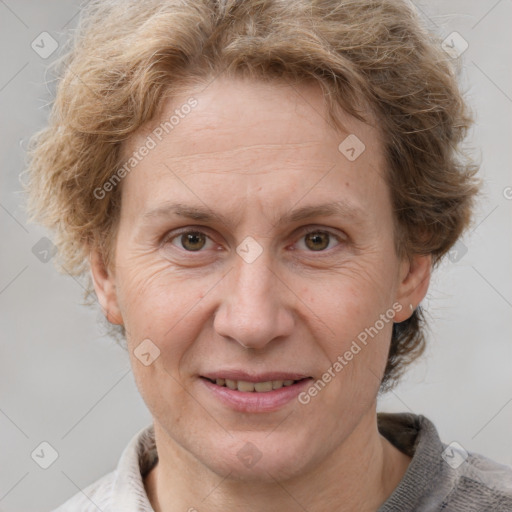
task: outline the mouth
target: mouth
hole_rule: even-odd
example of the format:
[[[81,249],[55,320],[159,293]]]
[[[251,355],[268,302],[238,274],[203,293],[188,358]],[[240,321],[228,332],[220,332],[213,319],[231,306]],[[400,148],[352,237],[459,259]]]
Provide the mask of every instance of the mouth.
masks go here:
[[[289,404],[293,404],[297,396],[310,385],[314,378],[298,374],[282,373],[269,373],[257,376],[237,371],[226,371],[219,374],[201,375],[199,381],[203,383],[202,390],[218,403],[234,411],[246,413],[269,413],[277,411]]]
[[[235,380],[224,378],[216,378],[200,377],[218,386],[226,388],[234,391],[260,393],[265,393],[278,390],[284,387],[289,387],[306,380],[311,379],[311,377],[306,377],[298,379],[274,380],[270,380],[257,382],[253,382],[241,380]]]

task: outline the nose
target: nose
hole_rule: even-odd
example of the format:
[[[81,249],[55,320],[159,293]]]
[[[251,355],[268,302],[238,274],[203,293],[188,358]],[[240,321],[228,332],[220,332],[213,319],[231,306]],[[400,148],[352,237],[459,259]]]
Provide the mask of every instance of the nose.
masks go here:
[[[224,283],[222,290],[223,295],[221,304],[215,314],[214,323],[214,328],[219,335],[235,341],[245,348],[262,349],[274,340],[290,336],[293,331],[294,319],[291,306],[293,302],[292,293],[271,266],[270,258],[264,254],[268,251],[264,251],[254,262],[249,263],[237,256],[235,267],[228,275],[228,279]]]

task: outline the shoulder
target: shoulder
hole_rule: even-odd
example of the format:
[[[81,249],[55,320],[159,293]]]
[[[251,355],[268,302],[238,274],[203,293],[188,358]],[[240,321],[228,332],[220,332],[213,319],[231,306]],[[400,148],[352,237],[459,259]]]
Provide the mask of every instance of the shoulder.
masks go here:
[[[68,500],[52,512],[96,512],[100,510],[103,512],[109,512],[111,509],[111,501],[113,485],[117,471],[112,471],[73,496]]]
[[[143,477],[157,461],[158,457],[154,436],[154,430],[153,425],[149,425],[138,432],[130,441],[123,451],[115,470],[107,474],[77,493],[52,512],[107,512],[135,510],[152,511],[144,486]]]
[[[468,452],[457,442],[446,444],[442,442],[434,424],[425,416],[406,413],[379,413],[378,422],[380,432],[400,450],[411,456],[411,462],[402,480],[392,494],[378,512],[402,512],[407,509],[417,512],[512,512],[512,467],[500,464],[478,453]]]
[[[458,469],[454,469],[457,475],[451,492],[446,499],[447,506],[455,510],[471,510],[501,512],[508,512],[512,510],[512,467],[503,465],[477,453],[469,453],[466,460]]]

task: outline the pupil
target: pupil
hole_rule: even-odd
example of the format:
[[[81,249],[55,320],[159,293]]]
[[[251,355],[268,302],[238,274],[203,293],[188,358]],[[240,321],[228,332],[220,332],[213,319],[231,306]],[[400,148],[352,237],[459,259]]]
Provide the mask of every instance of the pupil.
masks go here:
[[[184,247],[189,250],[194,251],[200,250],[204,244],[204,236],[200,233],[187,233],[182,236],[182,242]],[[199,246],[196,245],[199,244]]]
[[[329,240],[328,239],[328,234],[326,233],[313,233],[315,234],[311,234],[307,235],[306,239],[306,243],[308,247],[314,250],[321,250],[325,249],[328,245]],[[308,243],[308,241],[313,241],[313,245],[311,247]],[[322,246],[322,238],[325,243]],[[321,246],[318,245],[317,242],[320,242]]]

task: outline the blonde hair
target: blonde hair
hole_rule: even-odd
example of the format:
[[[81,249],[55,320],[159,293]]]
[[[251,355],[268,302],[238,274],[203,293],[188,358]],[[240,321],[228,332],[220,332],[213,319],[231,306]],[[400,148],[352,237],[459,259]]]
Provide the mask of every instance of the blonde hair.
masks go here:
[[[87,258],[91,247],[101,248],[107,266],[112,264],[121,195],[121,185],[99,199],[94,191],[105,184],[121,166],[121,146],[140,126],[156,117],[165,99],[183,93],[190,84],[205,84],[219,74],[289,82],[314,81],[320,85],[328,105],[329,124],[341,126],[336,113],[339,108],[366,122],[363,106],[376,118],[383,135],[387,167],[386,171],[394,209],[397,255],[431,254],[435,266],[469,224],[474,198],[478,190],[477,166],[466,160],[460,146],[471,123],[450,60],[435,37],[423,28],[413,8],[402,0],[217,0],[91,0],[84,9],[70,49],[55,63],[60,78],[48,125],[31,139],[28,156],[28,210],[31,218],[53,230],[61,267],[75,276],[88,273]],[[422,310],[418,308],[409,320],[394,325],[390,352],[381,389],[391,389],[407,365],[424,351],[425,340]],[[94,292],[89,278],[88,297]]]

